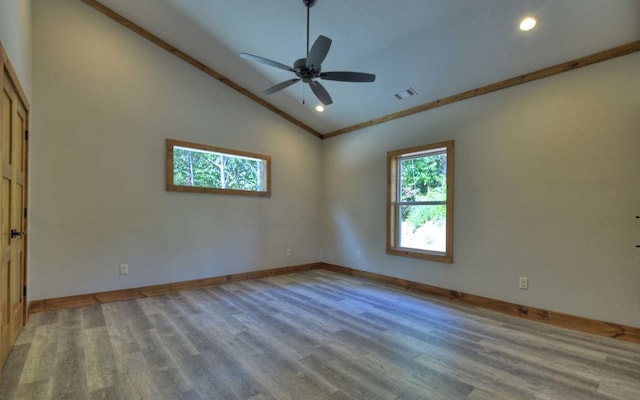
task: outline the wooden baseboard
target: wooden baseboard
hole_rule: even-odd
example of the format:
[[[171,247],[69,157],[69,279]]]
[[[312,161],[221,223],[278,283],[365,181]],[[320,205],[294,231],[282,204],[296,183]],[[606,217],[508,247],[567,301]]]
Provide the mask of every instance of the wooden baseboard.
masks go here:
[[[426,284],[322,262],[314,263],[214,277],[136,288],[32,301],[29,306],[29,314],[42,312],[76,308],[119,301],[130,300],[161,295],[237,282],[317,269],[323,269],[342,274],[359,277],[422,293],[449,301],[490,310],[517,317],[560,327],[640,344],[640,328],[634,327],[525,306],[443,288]]]
[[[322,263],[320,268],[339,273],[359,277],[387,284],[422,293],[449,301],[494,311],[522,318],[555,326],[636,343],[640,343],[640,328],[592,319],[520,305],[457,291],[447,289],[407,280],[326,263]]]
[[[207,278],[150,286],[112,291],[32,301],[29,307],[29,313],[35,313],[75,308],[120,301],[137,299],[191,290],[267,277],[311,270],[321,268],[322,263],[311,263],[307,264],[271,269]]]

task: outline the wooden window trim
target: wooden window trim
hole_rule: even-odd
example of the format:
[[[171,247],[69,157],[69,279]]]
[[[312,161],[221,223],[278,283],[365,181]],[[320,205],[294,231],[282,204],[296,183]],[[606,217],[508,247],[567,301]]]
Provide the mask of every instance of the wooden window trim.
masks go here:
[[[183,141],[172,139],[166,139],[166,190],[176,192],[211,193],[216,194],[239,195],[248,196],[271,197],[271,156],[267,155],[230,149]],[[230,189],[199,187],[176,185],[173,182],[174,146],[183,147],[232,155],[252,158],[264,160],[266,165],[265,171],[266,191],[257,191]]]
[[[387,153],[387,197],[386,220],[386,253],[390,255],[402,256],[439,262],[449,263],[453,263],[453,233],[454,173],[454,140],[391,151]],[[447,193],[446,206],[447,210],[446,227],[446,249],[444,253],[438,252],[423,251],[416,249],[405,248],[397,246],[397,178],[398,160],[403,157],[416,153],[426,152],[440,148],[445,148],[447,157],[447,170],[446,174],[447,184]]]

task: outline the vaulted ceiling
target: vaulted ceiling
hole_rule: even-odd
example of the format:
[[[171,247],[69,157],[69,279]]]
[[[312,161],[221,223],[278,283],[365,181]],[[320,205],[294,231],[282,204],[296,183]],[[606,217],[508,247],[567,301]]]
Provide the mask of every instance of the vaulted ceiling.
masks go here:
[[[327,133],[414,107],[442,98],[640,40],[640,0],[628,0],[319,0],[311,10],[310,42],[321,34],[334,40],[323,66],[323,71],[344,70],[368,72],[378,75],[375,83],[353,83],[321,80],[334,102],[321,114],[314,109],[319,103],[307,85],[296,84],[269,96],[262,96],[260,92],[276,83],[295,77],[290,72],[251,62],[239,57],[240,52],[251,53],[289,65],[306,54],[306,8],[301,0],[99,0],[102,4],[169,43],[320,133]],[[539,24],[533,31],[523,32],[518,29],[519,20],[526,15],[538,17]],[[418,94],[399,101],[393,94],[412,87]]]

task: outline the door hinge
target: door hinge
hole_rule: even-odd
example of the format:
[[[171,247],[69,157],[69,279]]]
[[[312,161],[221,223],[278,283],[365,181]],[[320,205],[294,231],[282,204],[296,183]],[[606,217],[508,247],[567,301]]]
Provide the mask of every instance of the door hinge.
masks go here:
[[[25,130],[25,140],[28,141],[29,139],[29,131],[27,130]]]
[[[27,216],[27,208],[24,208],[24,217],[26,220]]]
[[[25,284],[23,287],[23,296],[26,297],[27,293],[27,288]]]

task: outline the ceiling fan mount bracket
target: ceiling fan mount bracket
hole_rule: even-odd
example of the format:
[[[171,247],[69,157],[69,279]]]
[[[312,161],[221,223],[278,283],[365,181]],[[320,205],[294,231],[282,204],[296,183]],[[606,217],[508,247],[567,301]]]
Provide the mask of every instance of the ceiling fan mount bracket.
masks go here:
[[[310,8],[314,6],[317,0],[302,0],[303,4],[308,8]]]

